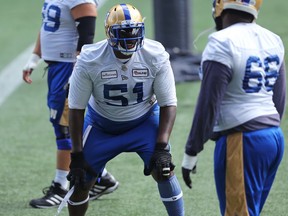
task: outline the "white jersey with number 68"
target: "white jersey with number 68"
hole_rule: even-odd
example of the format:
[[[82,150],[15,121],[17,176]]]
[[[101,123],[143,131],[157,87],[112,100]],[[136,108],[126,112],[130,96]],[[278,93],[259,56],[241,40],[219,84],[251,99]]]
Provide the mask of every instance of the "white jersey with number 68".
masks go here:
[[[221,104],[220,113],[219,117],[213,131],[223,131],[235,127],[259,116],[278,114],[272,99],[273,93],[273,88],[279,74],[279,69],[282,64],[284,56],[284,48],[280,37],[268,30],[263,28],[255,23],[238,23],[220,31],[214,33],[209,36],[209,41],[203,53],[203,57],[202,62],[209,60],[219,62],[231,68],[232,72],[232,79],[228,85],[227,89]]]

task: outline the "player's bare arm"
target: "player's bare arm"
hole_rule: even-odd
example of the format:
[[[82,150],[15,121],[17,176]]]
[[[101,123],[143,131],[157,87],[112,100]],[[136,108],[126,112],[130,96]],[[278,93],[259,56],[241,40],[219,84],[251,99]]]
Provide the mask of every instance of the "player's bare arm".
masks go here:
[[[160,107],[160,119],[159,130],[157,139],[157,143],[168,143],[171,132],[175,121],[176,115],[176,106],[166,106],[164,107]]]
[[[32,54],[31,55],[27,63],[26,64],[23,69],[23,79],[26,83],[31,84],[32,82],[31,76],[32,72],[36,67],[37,66],[39,61],[41,58],[41,53],[40,36],[40,32],[37,37],[36,43]]]

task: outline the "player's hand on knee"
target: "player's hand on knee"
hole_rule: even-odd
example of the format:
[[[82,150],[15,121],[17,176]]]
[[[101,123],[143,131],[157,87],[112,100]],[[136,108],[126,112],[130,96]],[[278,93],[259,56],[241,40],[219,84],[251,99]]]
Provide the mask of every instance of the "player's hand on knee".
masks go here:
[[[182,176],[185,183],[191,190],[192,186],[192,181],[190,176],[190,172],[191,173],[195,174],[197,170],[196,171],[197,165],[197,156],[191,156],[185,153],[184,156],[182,163]]]
[[[86,174],[88,173],[93,176],[96,176],[96,174],[92,169],[87,163],[85,160],[83,152],[78,152],[74,153],[71,153],[71,162],[69,167],[70,169],[69,175],[68,173],[67,178],[69,182],[70,180],[70,187],[75,186],[75,189],[79,189],[86,190]]]
[[[169,177],[172,170],[173,171],[175,167],[175,166],[172,161],[172,157],[169,151],[163,149],[161,150],[155,150],[154,155],[155,159],[154,157],[155,164],[154,165],[157,173],[161,176],[161,175],[165,177]]]
[[[172,156],[169,152],[169,149],[161,148],[156,148],[151,158],[150,163],[148,168],[144,169],[144,174],[146,175],[150,175],[153,169],[155,169],[157,176],[166,177],[170,177],[172,171],[174,170],[175,166],[172,161]]]

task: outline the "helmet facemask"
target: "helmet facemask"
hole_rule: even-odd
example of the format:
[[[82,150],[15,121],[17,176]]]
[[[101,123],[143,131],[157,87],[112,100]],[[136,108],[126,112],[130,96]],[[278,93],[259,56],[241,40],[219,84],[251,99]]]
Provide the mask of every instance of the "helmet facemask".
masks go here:
[[[144,23],[137,23],[133,24],[129,23],[131,24],[113,25],[109,28],[107,32],[109,36],[108,40],[110,45],[116,50],[120,51],[122,54],[126,55],[130,55],[138,50],[142,48],[144,41],[143,42],[145,30],[144,29]]]

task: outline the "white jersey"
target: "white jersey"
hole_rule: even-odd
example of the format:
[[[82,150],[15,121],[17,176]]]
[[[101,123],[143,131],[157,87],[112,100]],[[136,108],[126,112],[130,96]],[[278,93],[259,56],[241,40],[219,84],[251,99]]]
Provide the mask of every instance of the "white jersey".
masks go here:
[[[177,104],[174,76],[170,63],[168,54],[160,43],[149,39],[145,39],[143,48],[134,53],[128,62],[124,64],[120,60],[115,57],[112,47],[110,47],[106,39],[95,44],[84,45],[75,65],[70,81],[69,100],[69,109],[85,109],[89,99],[89,104],[97,113],[106,118],[113,121],[127,121],[137,119],[149,111],[152,105],[156,103],[155,94],[160,106],[176,106]]]
[[[273,87],[279,74],[279,69],[283,61],[284,55],[284,48],[280,37],[266,29],[263,28],[255,23],[243,24],[245,23],[239,23],[222,30],[214,33],[209,36],[209,41],[203,53],[203,57],[202,62],[209,60],[219,62],[226,65],[231,68],[233,73],[231,82],[229,83],[220,108],[219,117],[214,128],[215,132],[229,129],[242,124],[250,120],[260,116],[278,114],[272,99],[273,93]]]
[[[95,4],[94,0],[55,0],[45,0],[42,10],[42,18],[43,16],[41,31],[40,36],[42,59],[51,61],[68,62],[75,62],[76,58],[76,52],[78,40],[78,33],[76,23],[71,14],[71,9],[78,5],[85,3],[91,3]]]

